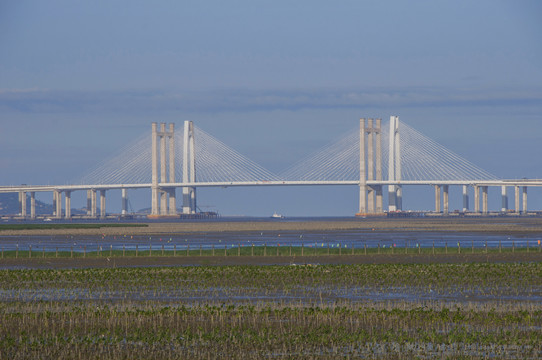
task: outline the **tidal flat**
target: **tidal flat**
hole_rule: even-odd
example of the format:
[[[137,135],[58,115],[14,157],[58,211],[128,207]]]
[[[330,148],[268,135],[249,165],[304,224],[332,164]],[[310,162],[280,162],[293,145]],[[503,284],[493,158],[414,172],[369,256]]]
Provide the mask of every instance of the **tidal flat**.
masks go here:
[[[56,226],[48,226],[48,228],[39,228],[37,224],[14,228],[9,224],[0,224],[0,236],[123,236],[127,234],[135,236],[167,236],[171,234],[177,234],[205,232],[239,232],[298,231],[303,232],[353,230],[371,232],[475,232],[513,234],[542,234],[542,217],[538,216],[529,217],[505,216],[497,217],[455,217],[413,218],[409,219],[399,218],[340,218],[320,219],[302,218],[274,220],[269,219],[233,218],[219,218],[215,220],[201,221],[193,221],[187,220],[163,222],[159,221],[149,222],[106,222],[90,224],[83,222],[83,226],[78,227],[71,222],[65,223],[68,227],[61,222]]]
[[[270,266],[239,265],[233,266],[199,266],[0,270],[0,359],[56,358],[60,359],[207,358],[375,358],[403,359],[414,358],[541,358],[542,352],[542,262],[528,262],[319,265],[315,264]]]

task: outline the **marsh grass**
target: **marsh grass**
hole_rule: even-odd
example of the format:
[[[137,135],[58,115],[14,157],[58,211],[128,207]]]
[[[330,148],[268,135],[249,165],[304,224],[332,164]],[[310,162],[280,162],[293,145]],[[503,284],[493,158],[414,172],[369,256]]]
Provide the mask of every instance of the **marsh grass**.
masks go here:
[[[484,245],[476,247],[466,243],[453,247],[449,246],[441,247],[421,247],[417,246],[403,247],[379,244],[373,244],[369,247],[364,244],[356,247],[351,243],[328,244],[322,243],[303,244],[302,246],[290,246],[270,245],[256,246],[249,244],[230,243],[218,246],[206,247],[196,244],[189,245],[177,244],[150,243],[138,245],[100,244],[93,247],[79,245],[75,247],[55,247],[39,245],[6,249],[2,246],[0,250],[0,259],[5,258],[45,257],[49,258],[58,257],[103,257],[168,256],[299,256],[352,255],[416,255],[467,254],[530,253],[541,253],[542,249],[539,245],[506,247],[499,246],[491,247]]]
[[[59,359],[188,358],[333,358],[366,357],[390,358],[434,357],[467,358],[504,357],[537,358],[541,353],[539,326],[542,314],[537,310],[511,307],[503,310],[472,306],[451,308],[443,307],[414,307],[409,304],[351,306],[343,304],[330,306],[282,306],[278,304],[240,305],[223,305],[205,304],[189,307],[179,304],[119,303],[17,303],[4,308],[0,353],[3,358],[17,359],[54,357]]]
[[[205,358],[349,358],[358,357],[400,359],[417,358],[537,358],[542,356],[542,263],[533,263],[485,264],[458,264],[279,266],[174,267],[43,270],[0,270],[0,359],[56,358],[60,359]],[[412,291],[409,300],[381,300],[378,295],[402,292]],[[517,301],[519,296],[532,300]],[[436,294],[442,298],[432,298],[429,294]],[[366,294],[377,294],[368,300]]]

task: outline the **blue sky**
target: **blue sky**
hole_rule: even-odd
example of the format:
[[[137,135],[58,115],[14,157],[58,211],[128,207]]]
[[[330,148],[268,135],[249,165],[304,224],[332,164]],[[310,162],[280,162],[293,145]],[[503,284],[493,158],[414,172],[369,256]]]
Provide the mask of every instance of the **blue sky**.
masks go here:
[[[541,178],[542,161],[539,153],[542,128],[542,4],[538,1],[295,1],[55,1],[0,1],[0,184],[52,184],[69,182],[150,129],[151,121],[177,122],[188,120],[265,167],[278,172],[356,127],[359,117],[388,117],[394,114],[418,130],[498,176]],[[222,213],[265,215],[275,210],[294,215],[348,215],[357,209],[355,188],[290,189],[250,189],[201,191],[201,201],[218,207]],[[430,188],[411,198],[411,208],[432,208]],[[134,196],[135,208],[147,206],[147,193]],[[532,207],[542,203],[542,195],[533,190]]]

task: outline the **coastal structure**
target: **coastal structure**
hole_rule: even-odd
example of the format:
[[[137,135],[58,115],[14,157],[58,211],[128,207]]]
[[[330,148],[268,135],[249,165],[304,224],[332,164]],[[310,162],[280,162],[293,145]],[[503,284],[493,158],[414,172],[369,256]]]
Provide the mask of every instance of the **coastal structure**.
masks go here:
[[[127,215],[129,189],[151,189],[151,218],[196,215],[198,211],[196,193],[197,188],[248,186],[336,186],[343,185],[359,187],[359,215],[368,216],[403,212],[403,187],[408,186],[431,186],[435,194],[434,214],[450,215],[450,187],[461,187],[463,200],[462,213],[470,215],[489,215],[488,192],[493,188],[499,189],[502,199],[501,208],[492,213],[518,215],[527,214],[528,188],[542,187],[542,180],[532,179],[507,180],[499,179],[431,140],[399,120],[398,116],[392,116],[386,127],[380,118],[360,119],[359,132],[350,134],[311,158],[296,165],[279,175],[273,174],[196,127],[191,121],[184,121],[182,136],[175,134],[175,124],[151,123],[151,138],[146,137],[127,151],[94,171],[91,176],[79,184],[67,185],[38,185],[0,186],[0,193],[19,193],[20,212],[14,216],[25,219],[36,219],[36,192],[52,192],[54,218],[71,218],[72,194],[76,191],[87,191],[87,218],[105,218],[108,214],[106,210],[106,193],[111,190],[121,190],[121,215]],[[177,211],[176,191],[179,187],[182,192],[182,211]],[[513,189],[514,209],[509,209],[509,189]],[[474,196],[473,209],[470,208],[470,193]],[[384,204],[385,189],[387,193],[388,204]]]

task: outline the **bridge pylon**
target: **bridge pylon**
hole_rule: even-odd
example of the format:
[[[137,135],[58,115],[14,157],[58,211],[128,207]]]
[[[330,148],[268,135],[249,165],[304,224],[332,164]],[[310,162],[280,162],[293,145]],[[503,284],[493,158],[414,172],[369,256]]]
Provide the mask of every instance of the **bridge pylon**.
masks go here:
[[[174,123],[169,124],[169,128],[167,131],[165,122],[160,124],[160,128],[158,131],[158,124],[153,121],[152,126],[151,156],[152,160],[151,207],[151,217],[166,216],[176,215],[175,188],[160,187],[158,183],[174,183],[175,181],[175,164]],[[168,174],[167,168],[169,167],[169,182],[167,176]],[[169,141],[169,147],[165,144]],[[170,164],[167,164],[167,158]],[[159,181],[159,172],[160,174],[160,182]],[[168,206],[168,199],[169,201],[169,209]]]
[[[360,121],[360,180],[359,185],[360,189],[359,212],[355,215],[364,216],[368,214],[383,214],[383,194],[381,185],[367,185],[367,180],[373,180],[382,181],[382,156],[381,119],[367,119],[362,118]]]
[[[390,116],[389,145],[388,176],[388,181],[399,181],[402,179],[401,156],[400,134],[399,129],[399,116]],[[390,212],[402,210],[402,187],[399,185],[388,185],[389,207],[388,209]]]
[[[195,143],[194,126],[192,121],[185,121],[184,124],[183,153],[183,166],[182,183],[194,183],[196,179]],[[185,187],[182,188],[183,200],[183,214],[195,214],[197,206],[196,201],[196,187]]]

